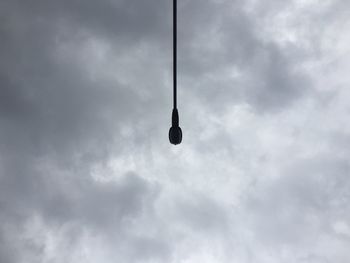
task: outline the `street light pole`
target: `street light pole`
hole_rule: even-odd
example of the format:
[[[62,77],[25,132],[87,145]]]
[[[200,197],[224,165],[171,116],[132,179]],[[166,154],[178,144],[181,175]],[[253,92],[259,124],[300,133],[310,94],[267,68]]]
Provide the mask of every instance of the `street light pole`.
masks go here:
[[[177,0],[173,0],[173,100],[172,121],[172,125],[169,131],[169,139],[170,143],[176,145],[181,143],[182,139],[182,131],[180,127],[179,126],[179,117],[177,107]]]

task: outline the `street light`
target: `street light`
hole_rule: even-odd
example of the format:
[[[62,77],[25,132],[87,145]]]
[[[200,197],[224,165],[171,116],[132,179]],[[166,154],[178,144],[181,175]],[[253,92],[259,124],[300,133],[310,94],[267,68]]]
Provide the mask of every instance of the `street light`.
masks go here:
[[[170,143],[176,145],[181,143],[182,139],[182,131],[180,127],[179,126],[179,116],[177,108],[177,0],[173,0],[173,100],[172,121],[172,125],[170,129],[169,130],[169,139]]]

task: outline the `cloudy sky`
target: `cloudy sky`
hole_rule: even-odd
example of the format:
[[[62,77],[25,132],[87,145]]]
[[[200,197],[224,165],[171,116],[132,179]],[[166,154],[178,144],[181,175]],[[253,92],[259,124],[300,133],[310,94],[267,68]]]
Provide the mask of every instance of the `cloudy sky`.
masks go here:
[[[172,17],[172,2],[161,0],[0,0],[0,263],[81,263],[165,263],[350,263],[350,28],[350,4],[345,0],[264,0],[179,0],[179,98],[180,123],[184,134],[183,143],[177,147],[168,143],[172,101]]]

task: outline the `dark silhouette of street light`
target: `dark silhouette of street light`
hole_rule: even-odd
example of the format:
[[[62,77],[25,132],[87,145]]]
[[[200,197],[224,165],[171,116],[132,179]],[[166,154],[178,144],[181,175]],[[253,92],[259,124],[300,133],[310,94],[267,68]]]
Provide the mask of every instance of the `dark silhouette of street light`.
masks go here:
[[[182,139],[182,131],[180,127],[179,126],[179,116],[177,108],[177,0],[173,0],[173,102],[172,121],[172,125],[169,131],[169,139],[170,143],[176,145],[181,143]]]

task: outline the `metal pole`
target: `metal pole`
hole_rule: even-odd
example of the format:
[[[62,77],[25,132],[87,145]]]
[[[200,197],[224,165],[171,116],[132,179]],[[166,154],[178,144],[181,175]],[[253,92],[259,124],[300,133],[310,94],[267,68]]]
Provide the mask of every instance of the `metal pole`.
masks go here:
[[[177,109],[177,0],[173,0],[173,108],[176,109]]]
[[[172,121],[172,125],[170,129],[169,130],[169,139],[171,144],[177,145],[181,143],[182,139],[182,131],[179,125],[179,117],[177,107],[177,0],[173,0],[173,82],[173,100]]]

